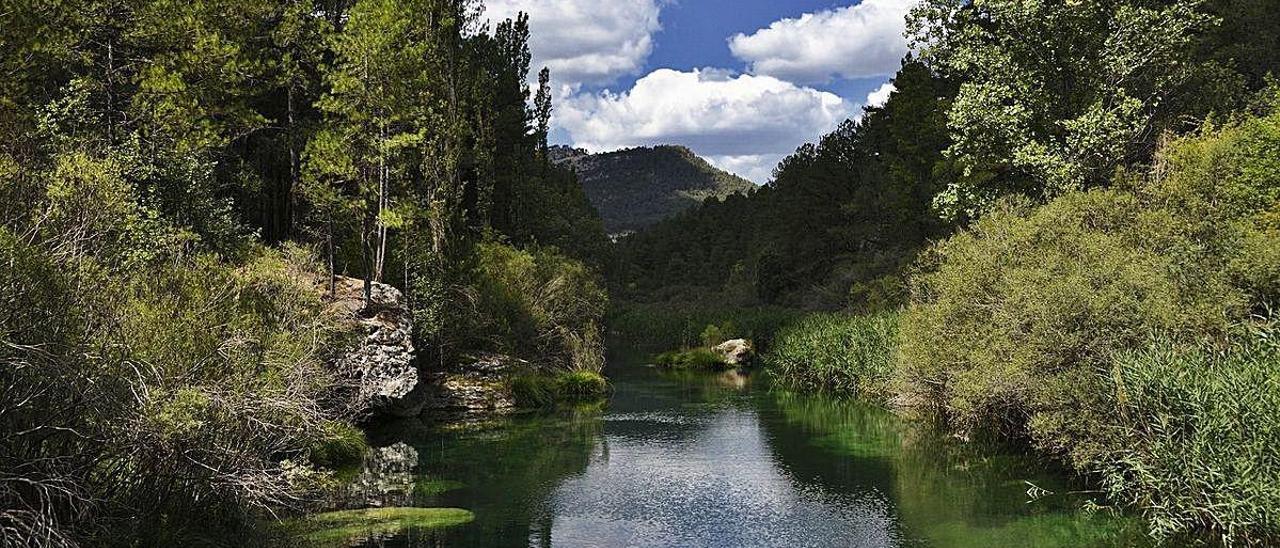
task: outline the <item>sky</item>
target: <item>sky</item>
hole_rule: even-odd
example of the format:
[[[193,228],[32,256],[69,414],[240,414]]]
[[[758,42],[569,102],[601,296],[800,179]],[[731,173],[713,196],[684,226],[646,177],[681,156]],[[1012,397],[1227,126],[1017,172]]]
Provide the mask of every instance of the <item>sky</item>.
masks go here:
[[[521,12],[529,13],[534,73],[544,66],[551,68],[555,100],[551,141],[597,152],[661,144],[685,145],[720,167],[762,184],[768,181],[774,166],[803,143],[814,141],[848,118],[858,116],[864,105],[882,103],[893,89],[888,82],[909,48],[903,34],[904,19],[914,0],[487,0],[486,17],[497,22]]]

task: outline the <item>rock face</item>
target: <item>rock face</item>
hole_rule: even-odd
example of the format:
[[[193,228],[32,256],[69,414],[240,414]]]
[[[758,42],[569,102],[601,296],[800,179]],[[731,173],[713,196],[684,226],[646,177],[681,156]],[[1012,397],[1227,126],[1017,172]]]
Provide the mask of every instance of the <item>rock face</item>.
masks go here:
[[[428,375],[427,383],[430,387],[426,407],[433,410],[469,413],[474,412],[503,412],[513,410],[516,404],[509,383],[510,376],[518,369],[529,365],[522,360],[495,354],[482,354],[446,371],[434,372]]]
[[[336,304],[362,334],[363,338],[337,361],[336,368],[355,385],[357,405],[374,413],[402,417],[418,416],[424,406],[426,387],[420,382],[418,369],[414,362],[414,349],[412,341],[412,322],[400,291],[388,285],[377,283],[372,285],[370,306],[366,309],[363,302],[363,280],[342,277],[337,280]]]
[[[721,356],[724,360],[726,364],[733,366],[741,366],[749,364],[754,357],[754,350],[750,342],[744,339],[734,339],[722,343],[712,348],[712,350]]]

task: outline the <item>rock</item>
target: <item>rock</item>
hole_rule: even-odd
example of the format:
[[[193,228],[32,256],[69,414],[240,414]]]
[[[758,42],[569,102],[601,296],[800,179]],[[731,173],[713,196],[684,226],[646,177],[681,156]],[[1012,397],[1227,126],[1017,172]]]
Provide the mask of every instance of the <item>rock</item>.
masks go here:
[[[404,305],[401,291],[382,283],[373,283],[369,306],[365,306],[363,298],[363,280],[341,277],[337,282],[335,305],[362,336],[359,342],[336,361],[335,368],[354,386],[356,405],[360,410],[398,417],[418,416],[426,402],[426,387],[421,383],[412,341],[412,321]]]
[[[517,370],[529,366],[527,362],[512,357],[495,354],[482,354],[444,371],[434,372],[429,375],[428,382],[430,386],[427,407],[436,410],[470,413],[479,412],[505,412],[515,409],[515,401],[509,385],[510,376]]]
[[[754,350],[750,341],[743,339],[734,339],[722,343],[712,348],[712,350],[721,356],[726,364],[733,366],[740,366],[747,365],[754,357]]]

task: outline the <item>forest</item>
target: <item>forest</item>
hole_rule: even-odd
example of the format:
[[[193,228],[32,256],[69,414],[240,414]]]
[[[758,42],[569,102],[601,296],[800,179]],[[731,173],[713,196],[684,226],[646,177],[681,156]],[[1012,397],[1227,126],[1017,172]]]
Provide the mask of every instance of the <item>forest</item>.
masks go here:
[[[359,532],[357,545],[380,545],[412,520],[426,532],[470,523],[478,537],[424,537],[423,546],[590,544],[547,525],[555,511],[514,508],[536,493],[608,533],[593,511],[613,510],[598,497],[678,492],[695,501],[714,481],[665,484],[651,490],[590,485],[594,468],[647,448],[627,425],[653,420],[667,457],[689,449],[674,442],[700,427],[739,427],[744,416],[774,418],[712,440],[792,439],[763,459],[725,458],[724,475],[758,462],[811,462],[842,443],[873,470],[890,466],[867,455],[907,454],[894,465],[924,466],[924,451],[965,460],[932,475],[897,474],[902,507],[972,487],[957,472],[997,467],[975,447],[989,441],[1067,471],[1090,497],[1082,513],[1137,518],[1143,543],[1268,546],[1280,537],[1280,79],[1280,11],[1273,0],[921,0],[905,21],[911,49],[893,78],[893,94],[782,160],[769,183],[747,193],[725,192],[613,243],[570,163],[555,162],[552,74],[533,63],[528,15],[488,23],[481,0],[61,0],[15,2],[0,9],[0,546],[207,546],[306,545],[293,534],[322,521]],[[345,349],[364,344],[409,348],[414,380],[499,361],[517,364],[495,385],[522,410],[517,417],[433,429],[386,420],[360,375],[342,368]],[[667,371],[678,390],[636,383],[634,370],[605,369],[616,340],[665,353],[648,360],[671,369],[724,368],[720,344],[742,338],[760,351],[758,375],[690,377]],[[436,464],[477,484],[461,487],[430,469],[408,480],[406,509],[384,505],[318,514],[376,464],[407,453],[408,469]],[[678,413],[728,407],[732,421],[698,421]],[[524,522],[523,530],[480,508],[493,498]],[[353,329],[352,324],[406,328],[403,341]],[[1036,499],[1054,494],[1021,476],[1013,491]],[[790,465],[763,486],[776,487],[813,471]],[[675,394],[712,400],[645,413]],[[898,420],[937,426],[938,436],[906,435]],[[762,400],[735,400],[750,382],[769,383]],[[807,393],[872,407],[858,414]],[[576,480],[596,499],[565,496]],[[789,429],[828,434],[823,446]],[[873,428],[872,440],[850,441],[857,428]],[[665,467],[688,474],[700,460]],[[1011,513],[1041,511],[1018,499]],[[334,546],[326,529],[308,540]],[[448,422],[428,409],[415,420]]]

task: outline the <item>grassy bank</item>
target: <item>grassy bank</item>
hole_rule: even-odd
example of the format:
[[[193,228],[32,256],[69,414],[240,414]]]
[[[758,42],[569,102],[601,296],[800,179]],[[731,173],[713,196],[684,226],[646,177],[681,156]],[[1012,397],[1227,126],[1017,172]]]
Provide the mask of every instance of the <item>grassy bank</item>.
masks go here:
[[[889,393],[889,384],[893,371],[893,359],[896,343],[898,316],[892,312],[869,316],[857,316],[838,314],[821,314],[810,316],[782,329],[776,336],[769,352],[764,355],[764,362],[776,379],[789,387],[802,390],[823,391],[852,395],[881,402]]]

